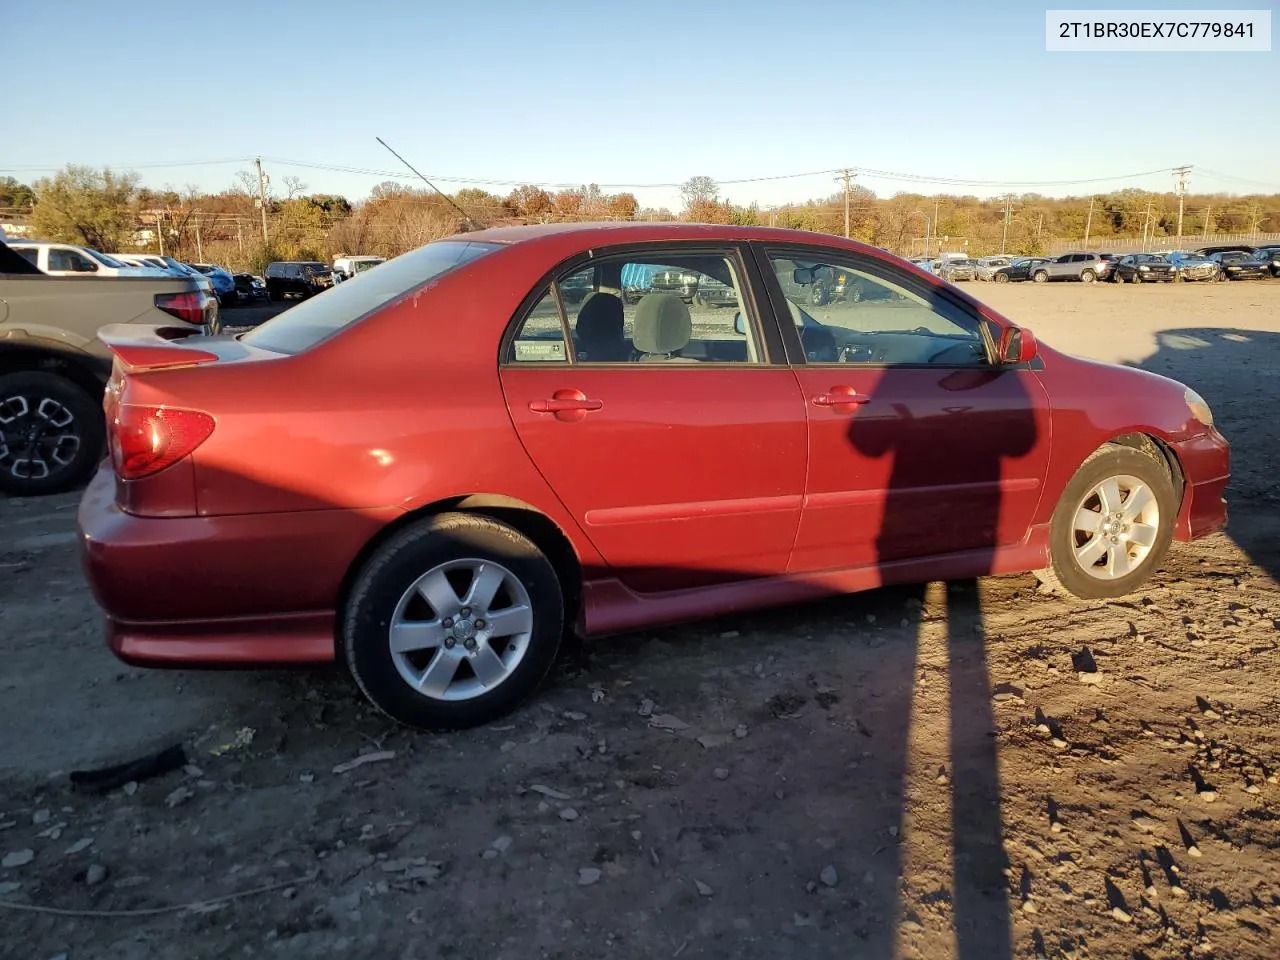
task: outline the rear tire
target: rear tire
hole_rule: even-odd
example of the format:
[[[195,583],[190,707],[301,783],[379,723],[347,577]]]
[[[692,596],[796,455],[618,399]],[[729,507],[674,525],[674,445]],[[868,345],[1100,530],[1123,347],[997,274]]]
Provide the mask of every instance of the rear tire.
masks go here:
[[[1003,273],[996,273],[993,278],[995,282],[1000,283],[1008,283],[1009,279],[1008,275]]]
[[[1115,598],[1133,592],[1155,572],[1163,561],[1170,544],[1178,508],[1177,500],[1166,465],[1153,454],[1117,444],[1106,444],[1087,458],[1067,485],[1054,512],[1050,532],[1050,567],[1035,574],[1045,585],[1083,599]],[[1102,526],[1118,511],[1121,516],[1112,541]],[[1112,491],[1098,495],[1111,484],[1116,485]]]
[[[1082,283],[1093,283],[1096,278],[1096,274],[1091,270],[1086,270],[1082,272],[1080,279]]]
[[[1048,275],[1046,271],[1040,270],[1034,273],[1032,278],[1035,283],[1044,283],[1048,281]]]
[[[40,496],[66,491],[80,486],[92,476],[103,455],[105,443],[105,424],[101,402],[76,383],[61,376],[45,372],[20,372],[0,376],[0,492],[13,496]]]
[[[564,631],[564,599],[556,570],[532,542],[512,527],[487,517],[449,512],[420,521],[393,536],[374,553],[357,576],[343,613],[341,644],[343,657],[359,688],[378,709],[404,725],[431,730],[461,729],[485,724],[509,712],[534,692],[552,667]],[[483,574],[498,583],[487,599],[479,586]],[[393,651],[393,636],[409,636],[410,647]],[[518,632],[502,634],[512,623],[519,623]],[[435,687],[434,693],[423,693],[421,687]],[[468,600],[472,588],[479,594]]]

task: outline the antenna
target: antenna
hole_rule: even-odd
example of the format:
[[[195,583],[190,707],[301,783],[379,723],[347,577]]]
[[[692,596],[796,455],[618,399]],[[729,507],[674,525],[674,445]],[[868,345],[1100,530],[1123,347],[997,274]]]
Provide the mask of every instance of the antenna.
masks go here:
[[[450,197],[438,188],[419,171],[392,148],[380,137],[374,138],[407,167],[461,214],[468,225],[473,228],[479,228],[483,225],[478,223]]]

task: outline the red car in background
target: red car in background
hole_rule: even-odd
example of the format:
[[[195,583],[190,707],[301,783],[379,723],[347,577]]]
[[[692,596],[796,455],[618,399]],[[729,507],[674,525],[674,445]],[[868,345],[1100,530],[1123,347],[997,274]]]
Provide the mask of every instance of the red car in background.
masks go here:
[[[1183,384],[1152,374],[1063,355],[948,283],[878,249],[836,237],[776,229],[661,223],[496,228],[436,241],[347,281],[238,336],[203,336],[168,327],[104,329],[116,362],[105,402],[112,454],[84,495],[79,514],[84,560],[116,654],[130,664],[184,666],[344,661],[368,699],[400,722],[435,729],[481,724],[514,707],[540,684],[568,628],[588,636],[913,581],[1032,571],[1083,598],[1112,597],[1132,591],[1157,569],[1172,539],[1192,540],[1225,526],[1229,453],[1204,400]],[[715,311],[659,291],[625,302],[622,271],[637,263],[708,278],[733,290],[738,312]],[[833,269],[856,279],[861,296],[815,306],[803,291]],[[562,286],[590,291],[571,305]]]

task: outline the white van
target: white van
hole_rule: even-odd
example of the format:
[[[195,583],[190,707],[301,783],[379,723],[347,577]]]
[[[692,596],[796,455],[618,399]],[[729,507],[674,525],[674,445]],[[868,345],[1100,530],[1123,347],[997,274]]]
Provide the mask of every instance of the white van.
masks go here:
[[[334,271],[341,275],[345,280],[386,261],[383,257],[368,255],[358,255],[356,256],[344,256],[336,257],[334,261]]]
[[[74,276],[90,274],[101,276],[165,276],[168,272],[159,269],[129,265],[108,255],[90,248],[73,244],[15,240],[7,243],[8,247],[18,253],[48,276]]]

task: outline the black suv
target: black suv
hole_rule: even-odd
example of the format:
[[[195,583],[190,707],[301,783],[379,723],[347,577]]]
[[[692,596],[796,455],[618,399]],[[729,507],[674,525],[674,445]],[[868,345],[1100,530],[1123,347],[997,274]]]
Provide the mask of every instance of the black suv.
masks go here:
[[[289,294],[298,294],[304,299],[328,289],[334,284],[333,270],[324,263],[313,261],[281,261],[269,263],[265,275],[267,297],[269,301],[279,301]]]

